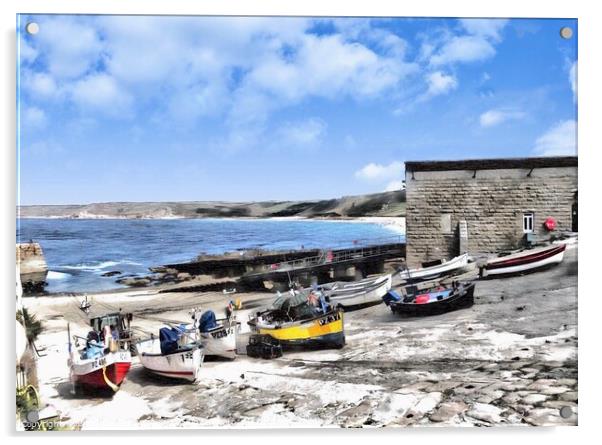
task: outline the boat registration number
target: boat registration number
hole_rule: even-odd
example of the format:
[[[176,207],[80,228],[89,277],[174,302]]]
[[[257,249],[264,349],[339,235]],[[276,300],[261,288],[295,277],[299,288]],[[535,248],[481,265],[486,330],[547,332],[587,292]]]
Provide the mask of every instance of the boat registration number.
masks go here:
[[[212,332],[211,334],[214,339],[217,339],[226,337],[232,333],[233,332],[231,328],[227,329],[224,329],[216,332]]]
[[[320,326],[322,326],[333,322],[341,319],[340,313],[338,311],[337,313],[326,316],[328,317],[321,318],[318,322]]]

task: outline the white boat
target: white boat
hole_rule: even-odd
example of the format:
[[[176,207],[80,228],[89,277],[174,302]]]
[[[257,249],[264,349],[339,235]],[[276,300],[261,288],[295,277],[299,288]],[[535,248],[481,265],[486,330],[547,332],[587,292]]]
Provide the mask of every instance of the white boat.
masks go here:
[[[236,315],[229,318],[214,319],[205,326],[202,321],[204,315],[212,311],[201,312],[198,308],[190,312],[193,319],[193,324],[186,326],[186,332],[190,337],[198,340],[203,345],[205,357],[212,356],[233,359],[236,357],[236,338],[240,331],[240,322],[236,321]]]
[[[380,277],[362,280],[355,282],[338,282],[321,285],[317,289],[322,291],[326,297],[328,297],[332,305],[337,305],[345,308],[357,306],[364,306],[374,304],[378,304],[382,302],[382,297],[391,289],[392,279],[391,273]]]
[[[426,280],[449,274],[467,266],[468,262],[468,254],[466,253],[447,261],[444,261],[440,264],[438,264],[428,267],[400,271],[398,276],[407,281],[419,281]]]
[[[537,249],[531,249],[500,257],[489,260],[481,269],[481,276],[502,275],[521,273],[541,268],[558,264],[563,260],[564,253],[566,249],[566,244],[560,244]]]
[[[197,379],[203,361],[204,351],[203,347],[198,343],[194,342],[179,347],[173,352],[166,354],[162,353],[160,339],[156,338],[151,338],[137,342],[136,347],[140,361],[143,367],[151,373],[165,377],[176,379],[181,379],[193,382]]]
[[[216,356],[230,359],[234,359],[236,356],[236,336],[240,328],[240,323],[235,320],[221,319],[217,319],[218,326],[212,329],[203,332],[199,332],[200,337],[199,338],[205,350],[205,356]]]

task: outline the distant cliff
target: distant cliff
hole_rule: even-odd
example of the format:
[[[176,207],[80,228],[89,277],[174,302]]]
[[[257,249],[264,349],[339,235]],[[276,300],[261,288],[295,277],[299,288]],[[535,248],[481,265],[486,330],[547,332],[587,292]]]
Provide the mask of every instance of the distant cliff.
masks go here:
[[[203,201],[173,202],[116,202],[75,205],[43,205],[21,206],[18,214],[24,218],[67,218],[80,219],[115,218],[136,219],[228,217],[255,217],[259,218],[272,217],[340,218],[368,216],[405,216],[405,190],[325,200],[297,201],[236,202]]]

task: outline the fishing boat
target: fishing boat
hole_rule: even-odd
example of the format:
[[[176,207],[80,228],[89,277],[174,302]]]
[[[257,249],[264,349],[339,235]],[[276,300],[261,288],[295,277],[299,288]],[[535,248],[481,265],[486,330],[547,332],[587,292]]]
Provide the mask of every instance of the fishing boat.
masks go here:
[[[468,262],[468,254],[464,253],[448,261],[440,260],[436,261],[437,264],[428,264],[421,268],[407,270],[400,270],[399,273],[400,278],[408,282],[415,282],[427,280],[451,274],[467,266]]]
[[[124,380],[131,366],[132,359],[130,351],[121,344],[118,340],[110,339],[108,349],[104,341],[95,331],[90,331],[87,338],[74,336],[75,348],[71,342],[71,336],[69,336],[69,352],[70,356],[68,363],[70,370],[70,377],[74,387],[92,391],[117,391]],[[80,340],[86,341],[82,348],[78,348]]]
[[[142,340],[137,343],[136,347],[141,364],[147,371],[160,376],[173,379],[186,380],[192,382],[196,381],[203,361],[204,350],[201,344],[195,340],[188,337],[183,330],[176,328],[161,328],[159,338],[152,336],[148,339]]]
[[[382,303],[382,298],[391,288],[392,278],[391,273],[380,277],[362,280],[355,282],[337,282],[325,284],[317,286],[315,290],[322,292],[332,305],[339,306],[346,310]]]
[[[564,253],[566,249],[566,244],[560,244],[542,248],[525,250],[508,255],[495,258],[487,261],[487,263],[480,268],[480,273],[481,277],[497,275],[505,275],[523,273],[558,264],[563,260]]]
[[[390,308],[393,313],[402,315],[413,316],[434,315],[472,306],[474,303],[474,296],[475,282],[455,282],[450,286],[439,286],[425,290],[419,290],[414,286],[408,286],[400,289],[401,295],[394,291],[389,291],[383,299]]]
[[[276,299],[269,309],[258,313],[248,323],[253,333],[267,335],[278,340],[284,349],[289,349],[298,347],[311,349],[318,348],[342,348],[345,344],[343,312],[340,308],[334,308],[328,304],[323,296],[311,291],[304,292],[291,292]]]
[[[214,312],[210,310],[203,312],[195,308],[191,313],[193,320],[193,325],[187,325],[187,333],[190,335],[196,335],[196,339],[203,345],[205,357],[218,357],[232,359],[236,358],[236,338],[240,330],[240,322],[237,321],[235,316],[225,318],[217,319]]]

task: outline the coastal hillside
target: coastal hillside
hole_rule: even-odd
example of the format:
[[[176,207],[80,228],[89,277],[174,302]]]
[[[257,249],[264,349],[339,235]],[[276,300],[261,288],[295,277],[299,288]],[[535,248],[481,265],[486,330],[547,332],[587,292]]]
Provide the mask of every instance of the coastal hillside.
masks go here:
[[[272,217],[337,218],[351,218],[369,216],[405,216],[405,190],[357,196],[348,196],[336,199],[299,201],[232,202],[208,201],[168,202],[116,202],[75,205],[42,205],[22,206],[18,209],[20,218],[71,218],[75,219],[102,218],[124,218],[128,219],[147,218],[195,218],[218,217],[255,217],[259,218]]]

